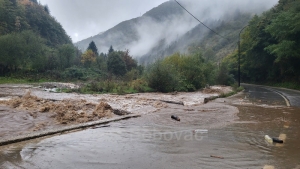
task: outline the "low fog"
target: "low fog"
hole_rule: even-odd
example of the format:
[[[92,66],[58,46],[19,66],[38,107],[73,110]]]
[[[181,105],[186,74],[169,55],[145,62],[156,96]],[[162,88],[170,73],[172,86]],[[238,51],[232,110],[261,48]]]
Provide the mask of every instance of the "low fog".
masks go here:
[[[138,57],[150,52],[151,49],[157,45],[160,40],[166,40],[165,46],[167,47],[171,43],[195,27],[199,22],[194,19],[191,15],[184,11],[183,15],[176,15],[166,18],[164,22],[157,21],[150,18],[146,18],[141,23],[136,25],[136,29],[140,38],[139,41],[135,42],[127,47],[130,51],[132,55]],[[269,9],[274,6],[277,2],[277,0],[242,0],[200,0],[202,1],[194,0],[179,0],[178,2],[199,19],[208,25],[210,20],[226,20],[226,16],[227,16],[237,11],[260,14],[261,12]]]
[[[131,39],[131,37],[121,32],[113,32],[102,39],[93,39],[98,46],[99,52],[107,52],[109,46],[113,45],[115,49],[120,50],[129,49],[131,54],[135,57],[142,56],[146,54],[161,41],[163,40],[166,47],[172,43],[199,24],[194,18],[184,11],[175,15],[165,16],[161,14],[162,20],[158,20],[142,14],[163,3],[175,3],[179,10],[184,10],[173,0],[168,1],[164,0],[153,0],[150,2],[147,1],[133,0],[126,1],[122,0],[91,0],[87,1],[77,0],[73,0],[72,2],[59,0],[41,0],[41,4],[48,4],[50,8],[50,12],[63,26],[74,42],[86,38],[91,37],[110,29],[122,21],[138,17],[142,17],[139,22],[134,25],[134,30],[137,34],[138,39]],[[199,19],[208,25],[211,20],[226,20],[226,17],[233,13],[238,11],[242,12],[259,14],[263,11],[267,10],[276,5],[277,0],[203,0],[178,0],[182,5]],[[86,49],[89,42],[79,48]],[[124,44],[120,44],[120,39],[126,39]]]
[[[141,16],[144,13],[154,7],[159,5],[168,0],[153,0],[149,1],[133,0],[70,0],[39,0],[40,3],[44,5],[48,5],[50,9],[50,14],[56,18],[60,22],[67,33],[71,37],[74,42],[93,36],[101,32],[103,32],[109,29],[122,21]]]

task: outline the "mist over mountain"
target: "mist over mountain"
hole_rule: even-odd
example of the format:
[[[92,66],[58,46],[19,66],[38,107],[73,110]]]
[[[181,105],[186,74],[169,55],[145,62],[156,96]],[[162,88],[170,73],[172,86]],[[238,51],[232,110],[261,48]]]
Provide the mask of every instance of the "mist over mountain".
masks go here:
[[[237,40],[238,30],[245,26],[254,14],[259,14],[275,5],[278,0],[267,0],[263,1],[255,0],[247,0],[243,1],[237,0],[226,0],[222,1],[216,0],[206,0],[196,1],[194,0],[178,1],[200,20],[213,29],[220,32],[221,35],[225,36],[228,40],[219,37],[215,35],[192,17],[185,11],[174,1],[170,0],[147,12],[140,17],[125,21],[102,33],[78,42],[75,45],[84,52],[91,41],[95,42],[100,52],[106,53],[111,45],[117,50],[122,50],[129,49],[130,53],[136,58],[145,63],[155,58],[163,57],[173,53],[179,51],[184,53],[188,51],[191,46],[198,46],[206,50],[212,50],[216,56],[220,58],[227,53],[221,50],[223,46],[227,50],[234,48],[234,44]]]

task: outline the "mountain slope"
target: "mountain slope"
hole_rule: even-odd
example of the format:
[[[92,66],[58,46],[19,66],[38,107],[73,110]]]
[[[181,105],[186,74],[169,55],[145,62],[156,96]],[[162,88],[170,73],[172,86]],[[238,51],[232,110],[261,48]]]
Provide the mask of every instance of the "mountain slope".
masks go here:
[[[61,70],[68,67],[73,63],[75,63],[75,49],[71,41],[71,40],[62,27],[50,14],[48,7],[40,5],[36,0],[0,0],[0,76],[5,75],[11,75],[11,73],[22,74],[22,73],[26,74],[30,72],[35,73],[39,72],[40,73],[46,72],[50,70]],[[35,79],[39,77],[34,75]],[[25,77],[28,75],[22,76]]]
[[[8,34],[15,32],[21,32],[25,30],[30,30],[38,34],[43,38],[47,40],[47,44],[54,47],[55,46],[64,44],[72,42],[62,27],[52,16],[50,16],[48,7],[38,4],[36,0],[0,0],[0,36]]]
[[[136,18],[130,20],[124,21],[103,33],[97,35],[75,43],[75,44],[80,50],[85,51],[91,41],[94,41],[101,52],[106,52],[112,44],[115,49],[121,50],[130,49],[136,56],[139,51],[135,52],[134,46],[138,46],[138,41],[144,38],[149,38],[144,36],[143,32],[150,31],[156,34],[156,31],[151,30],[152,28],[156,29],[154,25],[150,26],[149,22],[150,23],[156,23],[155,25],[157,26],[167,20],[177,15],[182,15],[183,11],[178,5],[171,1],[168,1],[153,9],[145,13],[143,16]],[[157,28],[160,29],[162,28]],[[147,36],[149,35],[144,35]]]
[[[229,41],[216,36],[205,27],[198,22],[185,11],[174,1],[168,1],[145,13],[143,16],[126,21],[123,22],[103,33],[81,41],[75,44],[80,49],[85,51],[88,45],[92,41],[94,41],[100,51],[106,53],[111,45],[117,50],[129,49],[131,54],[135,57],[139,59],[140,63],[146,64],[158,58],[166,56],[176,52],[189,52],[190,49],[194,47],[201,48],[204,52],[213,50],[213,56],[210,57],[222,58],[227,55],[229,51],[234,49],[236,43],[238,38],[238,33],[241,28],[247,24],[253,14],[260,13],[268,8],[266,7],[257,5],[248,9],[244,6],[247,5],[239,1],[236,6],[232,6],[223,10],[223,4],[219,4],[218,6],[209,6],[214,3],[203,3],[196,2],[199,7],[195,7],[195,1],[186,1],[183,5],[187,7],[194,14],[207,25],[221,34],[226,37]],[[239,10],[243,4],[244,5],[243,12]],[[218,13],[215,12],[219,9]]]

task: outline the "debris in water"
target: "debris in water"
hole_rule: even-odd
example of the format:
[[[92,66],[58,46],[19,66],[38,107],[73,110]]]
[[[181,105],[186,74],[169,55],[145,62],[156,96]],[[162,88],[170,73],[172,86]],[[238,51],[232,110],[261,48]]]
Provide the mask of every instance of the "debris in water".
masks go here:
[[[173,101],[163,100],[159,100],[166,103],[174,104],[183,105],[185,104],[181,101],[179,102]]]
[[[287,134],[280,134],[278,138],[281,140],[283,140],[285,142],[287,136],[285,135]]]
[[[273,139],[267,135],[265,135],[265,140],[270,143],[273,143]]]
[[[209,157],[215,158],[224,159],[224,157],[216,156],[212,155]]]
[[[120,116],[131,114],[130,112],[124,110],[114,109],[113,113]]]
[[[60,90],[57,88],[48,88],[50,89],[45,88],[44,91],[52,92],[56,93]]]
[[[110,125],[102,125],[100,126],[96,126],[90,127],[93,129],[101,128],[110,127]]]
[[[284,141],[278,138],[271,138],[270,136],[266,135],[265,136],[265,140],[270,143],[274,143],[272,142],[277,143],[281,143],[282,145],[283,142]]]
[[[282,145],[283,141],[284,140],[281,140],[278,138],[272,138],[273,142],[276,143],[281,143]]]
[[[171,117],[173,120],[180,121],[180,118],[178,116],[174,115],[171,116]]]

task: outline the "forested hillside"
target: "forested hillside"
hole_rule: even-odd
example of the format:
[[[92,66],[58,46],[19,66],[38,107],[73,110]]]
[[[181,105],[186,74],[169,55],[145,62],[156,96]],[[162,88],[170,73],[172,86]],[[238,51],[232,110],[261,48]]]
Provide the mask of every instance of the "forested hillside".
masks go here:
[[[72,44],[71,40],[62,27],[50,14],[51,12],[47,5],[43,6],[35,0],[0,0],[0,78],[5,80],[10,78],[19,80],[19,79],[36,82],[41,80],[52,81],[62,81],[75,80],[88,81],[95,80],[108,81],[108,88],[101,87],[99,90],[95,84],[90,86],[95,92],[103,91],[110,92],[116,89],[111,83],[111,80],[115,79],[119,80],[121,78],[129,81],[135,79],[141,74],[142,68],[138,66],[136,61],[132,59],[128,51],[115,51],[112,46],[107,48],[105,53],[100,53],[92,40],[88,47],[81,52]]]
[[[71,40],[62,27],[50,14],[49,6],[42,6],[35,0],[0,0],[0,74],[3,75],[18,71],[29,72],[44,71],[65,68],[71,65],[70,60],[74,58],[74,52],[75,50],[72,44]]]
[[[241,36],[241,76],[242,82],[251,82],[260,83],[273,82],[277,83],[290,82],[300,84],[300,0],[280,0],[278,4],[270,10],[259,16],[254,16],[247,27],[243,32]],[[238,52],[236,51],[224,59],[224,65],[228,66],[232,74],[237,75],[237,66]]]
[[[77,43],[83,52],[76,49],[60,24],[50,15],[51,11],[47,5],[43,6],[35,0],[0,0],[0,77],[32,78],[36,81],[44,77],[50,80],[79,80],[88,82],[81,92],[108,92],[125,93],[149,91],[160,91],[164,92],[177,91],[194,91],[203,87],[207,84],[221,84],[230,85],[234,83],[237,78],[237,43],[239,39],[239,32],[246,26],[241,36],[241,60],[242,82],[254,82],[258,83],[273,82],[282,82],[286,81],[299,83],[300,79],[299,35],[300,27],[300,0],[280,0],[278,5],[263,14],[255,15],[251,9],[247,12],[238,10],[231,10],[224,16],[213,19],[206,17],[207,11],[202,11],[200,16],[208,27],[215,31],[211,31],[196,21],[173,1],[168,1],[157,7],[147,12],[141,17],[135,18],[121,23],[105,32]],[[139,66],[134,57],[139,56]]]
[[[188,54],[192,50],[202,50],[204,57],[218,62],[224,57],[233,51],[236,46],[238,39],[238,34],[241,28],[245,26],[255,14],[260,14],[264,11],[271,8],[263,3],[253,3],[251,8],[240,5],[244,3],[233,3],[230,8],[223,6],[217,6],[223,3],[223,5],[229,4],[223,1],[214,6],[209,3],[203,4],[197,1],[182,1],[182,4],[191,12],[209,27],[225,37],[226,39],[221,38],[210,31],[196,20],[179,6],[175,1],[168,1],[150,10],[140,17],[135,18],[127,21],[124,21],[112,28],[102,33],[76,43],[75,44],[80,50],[85,51],[91,41],[94,41],[100,52],[106,52],[111,45],[118,50],[123,50],[128,49],[133,56],[138,59],[139,63],[145,65],[153,63],[157,59],[171,55],[176,52]]]
[[[210,27],[214,28],[215,31],[224,36],[223,38],[214,33],[210,31],[205,27],[201,24],[199,24],[189,31],[166,47],[165,44],[166,39],[161,40],[151,51],[144,55],[139,59],[140,63],[150,63],[154,61],[159,58],[174,54],[175,52],[188,53],[192,53],[196,51],[202,51],[204,59],[215,62],[220,62],[222,58],[233,52],[237,45],[238,38],[238,34],[241,28],[245,26],[251,20],[252,14],[250,13],[241,13],[239,10],[234,13],[226,15],[228,16],[222,20],[213,20],[204,22]]]
[[[43,38],[47,40],[47,45],[55,46],[67,43],[71,43],[71,40],[62,27],[50,14],[50,9],[46,6],[39,5],[36,0],[0,0],[0,35],[4,35],[9,34],[15,32],[21,32],[25,30],[31,30],[39,35]]]
[[[173,1],[168,1],[152,9],[144,14],[143,16],[124,21],[120,23],[108,30],[92,37],[83,40],[75,43],[75,44],[80,50],[85,51],[91,41],[94,41],[100,52],[106,52],[108,48],[112,45],[118,50],[122,50],[129,49],[136,57],[148,52],[150,48],[156,44],[156,40],[161,38],[160,37],[161,34],[165,35],[169,28],[168,28],[175,19],[179,19],[174,16],[181,16],[182,19],[183,10]],[[155,40],[152,40],[153,37]]]

